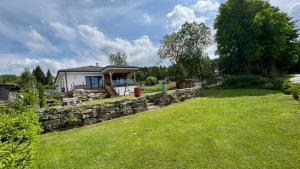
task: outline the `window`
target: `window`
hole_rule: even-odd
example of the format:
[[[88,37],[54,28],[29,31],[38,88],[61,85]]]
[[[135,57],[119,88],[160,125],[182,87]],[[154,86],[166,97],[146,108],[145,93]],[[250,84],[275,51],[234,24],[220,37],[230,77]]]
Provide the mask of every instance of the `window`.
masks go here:
[[[98,88],[102,86],[102,80],[101,76],[86,76],[85,79],[86,83],[86,87],[89,88]]]

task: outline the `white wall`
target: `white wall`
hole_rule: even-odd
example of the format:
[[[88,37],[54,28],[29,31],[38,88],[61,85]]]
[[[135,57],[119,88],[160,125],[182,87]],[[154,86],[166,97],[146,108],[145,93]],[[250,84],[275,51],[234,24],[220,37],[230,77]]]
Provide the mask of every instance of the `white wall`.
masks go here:
[[[66,72],[67,76],[67,79],[68,91],[71,91],[73,88],[73,86],[84,85],[85,85],[85,76],[100,76],[102,75],[98,72]],[[66,84],[65,79],[65,72],[60,72],[57,79],[56,84],[58,87],[58,91],[61,92],[61,88],[65,88]]]
[[[118,92],[119,95],[122,96],[124,95],[125,87],[114,87],[115,91]],[[126,95],[130,95],[130,93],[128,92],[128,88],[131,93],[134,93],[134,88],[138,87],[136,86],[128,86],[126,91],[125,94]]]

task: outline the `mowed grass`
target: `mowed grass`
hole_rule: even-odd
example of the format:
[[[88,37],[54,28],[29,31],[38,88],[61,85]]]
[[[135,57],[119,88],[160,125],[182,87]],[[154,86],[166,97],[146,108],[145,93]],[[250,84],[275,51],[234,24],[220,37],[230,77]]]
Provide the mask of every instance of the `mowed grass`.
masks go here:
[[[256,169],[269,168],[283,169],[288,168],[300,168],[300,103],[288,96],[276,91],[248,89],[244,90],[206,90],[203,97],[189,100],[166,107],[93,125],[62,132],[51,133],[43,135],[38,154],[39,167],[44,169],[73,168],[87,169],[100,168],[106,169],[111,168],[150,168],[170,169],[177,168],[196,168],[235,169],[252,168]]]

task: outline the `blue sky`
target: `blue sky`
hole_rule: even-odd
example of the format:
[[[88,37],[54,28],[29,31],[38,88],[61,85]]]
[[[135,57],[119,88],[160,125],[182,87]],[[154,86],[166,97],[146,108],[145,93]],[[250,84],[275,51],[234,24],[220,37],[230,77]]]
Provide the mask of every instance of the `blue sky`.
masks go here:
[[[82,66],[93,65],[97,62],[102,66],[108,65],[108,61],[107,57],[109,53],[120,51],[124,52],[128,57],[129,64],[139,66],[149,66],[159,64],[159,59],[157,55],[157,49],[163,36],[177,30],[181,24],[187,21],[203,22],[211,27],[219,6],[225,0],[38,0],[1,0],[0,11],[0,74],[18,74],[23,71],[25,67],[30,68],[40,65],[44,70],[49,69],[55,74],[58,69]],[[300,0],[270,0],[270,3],[281,8],[281,9],[297,19],[300,19]],[[215,45],[212,45],[207,51],[210,57],[214,58]]]

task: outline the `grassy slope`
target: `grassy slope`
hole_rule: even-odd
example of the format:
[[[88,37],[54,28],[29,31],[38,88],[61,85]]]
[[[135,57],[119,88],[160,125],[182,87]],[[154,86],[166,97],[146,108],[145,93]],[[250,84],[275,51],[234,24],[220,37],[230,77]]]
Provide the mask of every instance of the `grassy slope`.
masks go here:
[[[98,124],[62,132],[43,135],[39,151],[39,168],[162,168],[300,168],[300,104],[290,97],[274,91],[258,90],[210,90],[205,93],[205,97],[189,100],[183,103],[173,105],[163,108]]]

